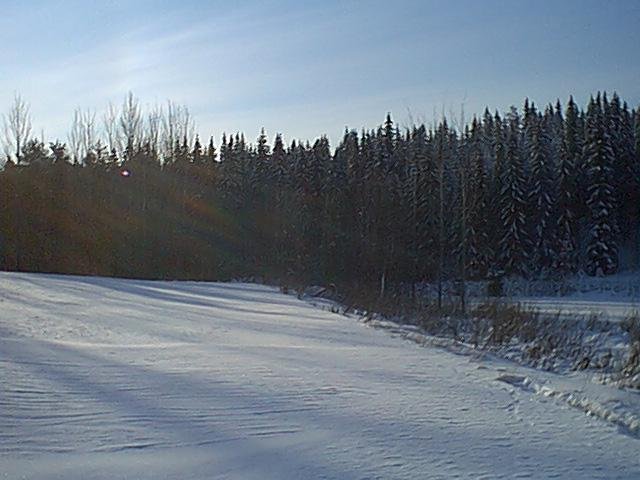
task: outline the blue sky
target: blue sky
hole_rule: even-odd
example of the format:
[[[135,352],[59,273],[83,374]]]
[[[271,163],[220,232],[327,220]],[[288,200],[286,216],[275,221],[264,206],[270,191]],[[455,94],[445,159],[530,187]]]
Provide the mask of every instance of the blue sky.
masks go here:
[[[443,111],[458,113],[463,102],[468,116],[486,107],[503,110],[513,104],[520,105],[526,95],[540,105],[573,94],[582,103],[597,89],[615,90],[634,107],[640,103],[640,0],[592,1],[588,0],[536,1],[503,0],[453,1],[225,1],[109,1],[99,2],[60,0],[56,1],[2,2],[0,21],[0,110],[7,111],[16,90],[30,102],[35,132],[65,139],[76,106],[103,111],[109,101],[119,104],[129,89],[146,105],[171,100],[189,106],[202,136],[242,130],[253,140],[263,125],[270,137],[282,131],[286,138],[312,139],[325,132],[334,144],[347,126],[358,129],[378,125],[389,110],[402,126],[414,119],[429,122]]]

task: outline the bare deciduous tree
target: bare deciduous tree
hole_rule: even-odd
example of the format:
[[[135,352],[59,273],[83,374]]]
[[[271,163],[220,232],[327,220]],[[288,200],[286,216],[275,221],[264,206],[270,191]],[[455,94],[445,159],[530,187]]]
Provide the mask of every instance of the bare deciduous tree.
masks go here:
[[[185,138],[188,144],[192,144],[195,133],[195,123],[187,107],[178,105],[168,100],[167,105],[167,114],[163,116],[162,143],[165,157],[171,155],[177,142],[182,142]]]
[[[71,128],[68,135],[68,144],[69,150],[73,159],[74,163],[78,163],[82,157],[81,146],[82,132],[81,115],[81,111],[78,107],[74,112]]]
[[[99,141],[97,137],[96,130],[96,115],[95,111],[86,110],[82,116],[83,131],[82,140],[82,146],[84,150],[85,155],[95,149]]]
[[[146,135],[150,148],[155,154],[159,153],[160,134],[163,123],[164,113],[162,107],[156,104],[151,110],[147,116]]]
[[[30,107],[18,93],[14,98],[14,102],[8,114],[3,115],[4,147],[5,153],[9,159],[14,154],[18,165],[20,164],[22,151],[28,140],[31,133],[31,126]]]
[[[130,91],[125,98],[120,116],[119,125],[122,137],[124,141],[124,151],[125,155],[130,155],[132,151],[140,146],[142,142],[143,132],[143,121],[138,99]]]
[[[71,130],[68,137],[69,143],[69,148],[75,164],[84,159],[90,154],[95,153],[94,151],[98,142],[95,125],[95,120],[96,116],[95,112],[88,110],[83,111],[79,108],[75,110]]]
[[[110,102],[106,111],[103,116],[103,127],[107,137],[108,147],[110,151],[119,150],[121,146],[121,140],[119,136],[118,119],[119,114],[117,108]]]

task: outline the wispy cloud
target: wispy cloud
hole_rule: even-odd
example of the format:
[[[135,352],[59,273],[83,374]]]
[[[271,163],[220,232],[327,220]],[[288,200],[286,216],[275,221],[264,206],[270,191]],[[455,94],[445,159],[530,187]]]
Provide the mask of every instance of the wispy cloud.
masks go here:
[[[598,89],[617,89],[631,101],[640,101],[640,66],[630,60],[630,45],[640,45],[638,2],[617,2],[604,13],[597,3],[568,0],[557,7],[552,1],[534,7],[495,1],[450,3],[431,1],[405,1],[390,10],[385,2],[304,2],[282,1],[228,3],[185,0],[179,5],[171,2],[110,2],[93,6],[86,2],[40,2],[39,8],[19,3],[8,7],[0,22],[6,37],[0,56],[0,107],[9,105],[14,91],[19,91],[31,102],[35,126],[63,139],[77,105],[102,111],[109,101],[119,103],[126,92],[132,90],[145,105],[170,99],[189,105],[195,113],[202,133],[243,130],[250,136],[262,126],[296,137],[330,133],[334,141],[341,135],[343,126],[375,126],[388,110],[402,117],[408,109],[427,119],[444,104],[449,108],[467,99],[469,113],[480,111],[486,106],[504,108],[528,95],[542,103],[573,93],[580,97]],[[600,66],[596,69],[591,62],[599,57]],[[602,30],[597,43],[592,40]]]

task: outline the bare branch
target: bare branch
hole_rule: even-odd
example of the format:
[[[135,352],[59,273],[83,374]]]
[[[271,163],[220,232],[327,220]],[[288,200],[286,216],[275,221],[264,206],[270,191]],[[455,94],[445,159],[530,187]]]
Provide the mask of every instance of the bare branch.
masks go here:
[[[160,146],[160,135],[164,120],[164,114],[162,106],[156,104],[149,113],[147,117],[146,136],[149,142],[150,148],[157,154],[161,152],[159,150]]]
[[[18,164],[20,164],[22,151],[30,137],[32,124],[31,125],[30,107],[19,94],[15,93],[14,102],[8,114],[3,115],[3,130],[4,136],[3,147],[8,159],[14,154]]]
[[[72,123],[70,131],[68,135],[68,142],[69,150],[73,159],[74,163],[78,163],[83,154],[81,151],[81,140],[82,134],[81,115],[81,111],[79,107],[74,111]]]
[[[110,151],[115,150],[121,150],[121,141],[117,121],[119,114],[118,109],[110,101],[107,110],[103,116],[103,125],[107,138],[108,147]]]
[[[96,115],[95,111],[85,110],[82,116],[83,133],[82,138],[83,148],[85,152],[85,155],[91,151],[94,150],[99,141],[97,137],[95,123],[96,119]]]
[[[68,136],[69,148],[75,163],[79,162],[87,157],[87,155],[95,150],[97,139],[95,124],[95,112],[88,110],[83,111],[78,107],[74,113],[71,129]]]
[[[187,107],[178,105],[168,100],[167,105],[167,114],[163,119],[162,144],[165,157],[170,156],[174,149],[177,142],[182,142],[185,138],[188,144],[192,144],[195,134],[195,123]]]
[[[126,154],[130,155],[134,149],[138,148],[142,144],[143,130],[143,124],[141,112],[138,99],[134,96],[132,92],[129,92],[124,100],[119,123],[120,131],[125,144],[125,150]]]

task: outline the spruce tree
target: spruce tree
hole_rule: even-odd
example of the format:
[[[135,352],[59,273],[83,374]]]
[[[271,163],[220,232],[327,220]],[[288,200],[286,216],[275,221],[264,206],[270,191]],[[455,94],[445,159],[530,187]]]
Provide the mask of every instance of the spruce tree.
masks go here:
[[[622,105],[617,93],[614,93],[605,115],[608,130],[612,148],[614,161],[612,171],[612,185],[617,195],[616,200],[617,209],[615,213],[617,217],[617,222],[621,235],[626,238],[637,228],[638,220],[637,212],[640,199],[640,186],[636,181],[636,174],[634,160],[634,144],[632,118],[626,105]]]
[[[490,242],[490,234],[489,213],[490,209],[488,183],[485,158],[479,122],[474,118],[472,122],[471,132],[469,141],[470,145],[469,151],[470,161],[468,229],[468,252],[469,272],[472,278],[485,278],[488,273],[493,254]]]
[[[527,196],[524,164],[521,154],[521,150],[518,140],[520,134],[517,119],[512,117],[506,135],[504,165],[502,175],[502,188],[500,194],[500,216],[502,223],[502,231],[503,235],[499,243],[501,264],[506,274],[527,276],[530,261],[530,243],[527,230],[526,219]]]
[[[196,165],[200,165],[204,160],[203,149],[198,135],[196,135],[193,148],[191,152],[191,162]]]
[[[618,261],[617,226],[615,220],[615,193],[613,183],[613,170],[614,158],[601,99],[599,94],[597,99],[591,99],[587,113],[585,129],[585,158],[587,169],[587,204],[589,209],[588,224],[588,241],[586,249],[586,272],[592,276],[599,276],[613,274],[618,270]]]
[[[430,142],[424,124],[412,132],[410,144],[410,156],[403,187],[406,209],[408,255],[414,281],[427,279],[431,279],[435,268],[434,257],[431,253],[437,248],[436,236],[437,228],[437,182],[436,171],[433,161],[433,155],[430,149]]]
[[[556,242],[555,205],[555,188],[554,167],[551,156],[551,141],[548,132],[548,123],[544,120],[549,118],[537,114],[529,119],[528,131],[528,155],[531,173],[530,181],[528,221],[530,228],[533,250],[532,263],[533,269],[539,273],[548,274],[555,257]]]
[[[270,151],[264,128],[263,127],[257,140],[255,161],[256,165],[253,171],[254,177],[252,181],[254,183],[253,188],[263,190],[268,187],[266,184],[270,182],[270,178],[271,170],[269,164],[269,157]]]
[[[578,240],[577,236],[578,230],[579,197],[578,186],[578,167],[581,163],[582,147],[582,138],[578,122],[578,110],[571,96],[567,105],[560,152],[560,162],[558,170],[559,180],[558,186],[557,217],[557,227],[558,249],[554,265],[555,269],[560,273],[572,273],[576,271],[578,266]]]
[[[505,166],[506,160],[506,133],[508,129],[498,113],[496,112],[493,123],[492,140],[492,149],[493,165],[491,171],[490,187],[491,207],[488,212],[491,235],[490,240],[493,245],[499,246],[505,235],[505,231],[502,216],[502,198]],[[495,255],[491,262],[492,266],[490,273],[493,276],[500,276],[503,272],[503,256],[500,251],[500,248],[496,248],[494,252]]]
[[[206,150],[206,161],[209,166],[212,167],[216,164],[217,153],[214,144],[214,140],[213,136],[211,136]]]

